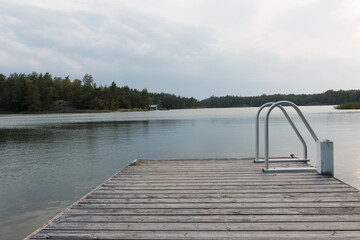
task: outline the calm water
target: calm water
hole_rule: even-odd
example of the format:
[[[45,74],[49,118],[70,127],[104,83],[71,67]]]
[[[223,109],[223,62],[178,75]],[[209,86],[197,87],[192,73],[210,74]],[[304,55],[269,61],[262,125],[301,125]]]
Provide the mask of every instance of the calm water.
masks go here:
[[[90,114],[10,115],[0,115],[0,227],[1,239],[22,239],[78,199],[135,159],[194,158],[213,158],[254,157],[254,120],[257,108],[233,108],[231,109],[211,109],[118,113]],[[321,107],[302,107],[301,109],[320,139],[330,139],[334,141],[335,155],[335,176],[356,188],[360,188],[360,111],[335,111],[331,105]],[[275,111],[272,115],[270,129],[270,156],[287,156],[290,152],[302,157],[302,147],[286,120],[280,113]],[[315,143],[300,122],[295,121],[308,144],[308,151],[313,164],[315,160]]]

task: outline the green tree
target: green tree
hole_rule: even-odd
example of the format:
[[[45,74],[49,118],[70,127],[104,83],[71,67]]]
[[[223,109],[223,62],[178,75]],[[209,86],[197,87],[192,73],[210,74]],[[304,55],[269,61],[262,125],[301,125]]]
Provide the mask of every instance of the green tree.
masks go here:
[[[12,111],[18,112],[24,110],[23,104],[25,93],[25,89],[26,89],[25,85],[25,81],[26,77],[25,74],[21,74],[13,73],[15,74],[11,74],[8,78],[7,89],[8,93],[7,98],[7,103],[8,105],[7,110]]]
[[[81,80],[77,79],[75,79],[72,83],[71,89],[72,89],[70,97],[70,101],[73,106],[77,108],[81,108],[81,102],[82,88],[82,84]]]
[[[83,109],[87,109],[91,107],[92,101],[94,97],[94,87],[95,89],[94,82],[92,76],[86,73],[82,80],[83,84],[82,91],[80,98],[80,105],[79,107]]]
[[[85,87],[91,87],[92,89],[94,82],[92,75],[86,73],[83,78],[82,80],[84,88]]]
[[[139,107],[143,109],[147,109],[149,107],[150,103],[151,99],[150,101],[149,95],[147,89],[143,89],[140,94],[139,105]]]
[[[24,110],[31,111],[40,111],[41,109],[40,92],[38,87],[32,80],[28,79],[25,80],[25,85],[26,89],[25,94],[23,105],[24,105]]]
[[[0,74],[0,110],[5,110],[6,108],[6,100],[7,96],[6,89],[6,76],[2,74]]]
[[[48,73],[43,74],[45,75],[40,74],[38,81],[38,85],[39,87],[41,104],[43,109],[49,109],[53,102],[56,97],[57,96],[53,96],[54,92],[51,88],[53,84],[53,80],[51,75]]]

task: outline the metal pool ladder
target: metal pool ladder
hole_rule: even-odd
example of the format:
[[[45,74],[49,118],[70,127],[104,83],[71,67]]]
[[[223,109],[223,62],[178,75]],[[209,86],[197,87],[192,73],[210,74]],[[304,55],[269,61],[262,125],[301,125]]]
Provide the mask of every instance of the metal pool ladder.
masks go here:
[[[262,105],[259,109],[256,116],[256,156],[254,162],[257,163],[265,163],[264,172],[292,172],[315,171],[318,169],[314,167],[296,168],[269,168],[269,162],[308,162],[309,160],[307,157],[307,147],[306,143],[293,122],[287,113],[283,106],[290,106],[295,109],[299,116],[302,121],[310,133],[316,143],[320,142],[318,138],[313,130],[296,104],[289,101],[283,101],[273,102],[269,102]],[[301,142],[303,146],[303,158],[277,159],[269,159],[269,118],[271,111],[277,106],[283,113],[288,121]],[[259,117],[260,113],[265,107],[269,107],[266,115],[265,124],[265,153],[264,159],[259,159]]]

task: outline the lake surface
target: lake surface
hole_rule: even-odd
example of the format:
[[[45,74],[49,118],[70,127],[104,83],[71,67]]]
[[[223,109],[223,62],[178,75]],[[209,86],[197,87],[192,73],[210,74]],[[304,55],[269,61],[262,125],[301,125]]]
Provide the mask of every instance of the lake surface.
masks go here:
[[[228,109],[208,109],[143,112],[129,112],[82,114],[0,115],[0,231],[2,239],[22,239],[131,162],[136,159],[203,158],[242,158],[255,156],[254,136],[255,116],[258,108],[230,108]],[[336,110],[331,106],[300,107],[305,116],[320,139],[334,140],[335,176],[360,190],[360,111],[355,110],[347,111]],[[270,156],[287,156],[291,153],[302,157],[302,146],[281,112],[275,110],[270,117]],[[293,118],[308,145],[308,154],[311,159],[311,163],[315,165],[316,147],[314,141],[303,125],[294,114],[290,114]],[[263,147],[259,153],[263,156]],[[262,146],[264,139],[259,139]]]

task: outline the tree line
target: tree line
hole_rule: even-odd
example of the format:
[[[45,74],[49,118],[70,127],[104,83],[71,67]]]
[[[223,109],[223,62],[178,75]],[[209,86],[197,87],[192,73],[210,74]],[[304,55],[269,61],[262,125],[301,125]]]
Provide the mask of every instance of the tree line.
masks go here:
[[[267,102],[283,100],[291,101],[298,105],[337,105],[350,102],[360,102],[360,90],[341,90],[337,91],[331,90],[318,94],[277,94],[245,97],[241,96],[233,96],[211,97],[200,101],[192,97],[190,98],[182,97],[167,93],[149,93],[145,87],[142,91],[124,86],[117,86],[115,82],[108,86],[97,86],[93,78],[90,74],[85,74],[82,80],[77,79],[71,80],[68,76],[64,78],[60,77],[53,77],[48,73],[43,74],[34,72],[29,74],[24,74],[14,73],[7,76],[0,74],[0,111],[13,112],[28,112],[57,110],[60,105],[69,109],[89,109],[104,110],[131,109],[149,109],[149,105],[157,104],[159,109],[209,108],[232,107],[257,107]]]
[[[255,96],[246,97],[238,96],[227,96],[217,97],[213,96],[209,98],[205,99],[201,101],[201,105],[208,108],[229,107],[256,107],[261,105],[267,102],[274,102],[282,100],[287,100],[293,102],[298,105],[337,105],[350,102],[360,102],[360,90],[341,90],[337,91],[331,90],[325,91],[327,92],[316,94],[279,94]]]
[[[62,105],[66,104],[67,108],[82,109],[110,110],[125,109],[148,109],[150,104],[157,104],[159,108],[169,109],[190,108],[195,108],[199,107],[199,101],[194,98],[189,98],[181,97],[166,93],[149,93],[147,89],[139,90],[130,88],[127,86],[118,87],[114,81],[110,86],[97,86],[93,78],[90,74],[85,74],[82,80],[74,79],[72,82],[69,77],[62,78],[60,77],[53,77],[48,73],[43,74],[34,72],[29,74],[22,74],[14,73],[7,76],[0,74],[0,110],[11,112],[24,112],[45,111],[57,109],[58,105]]]

